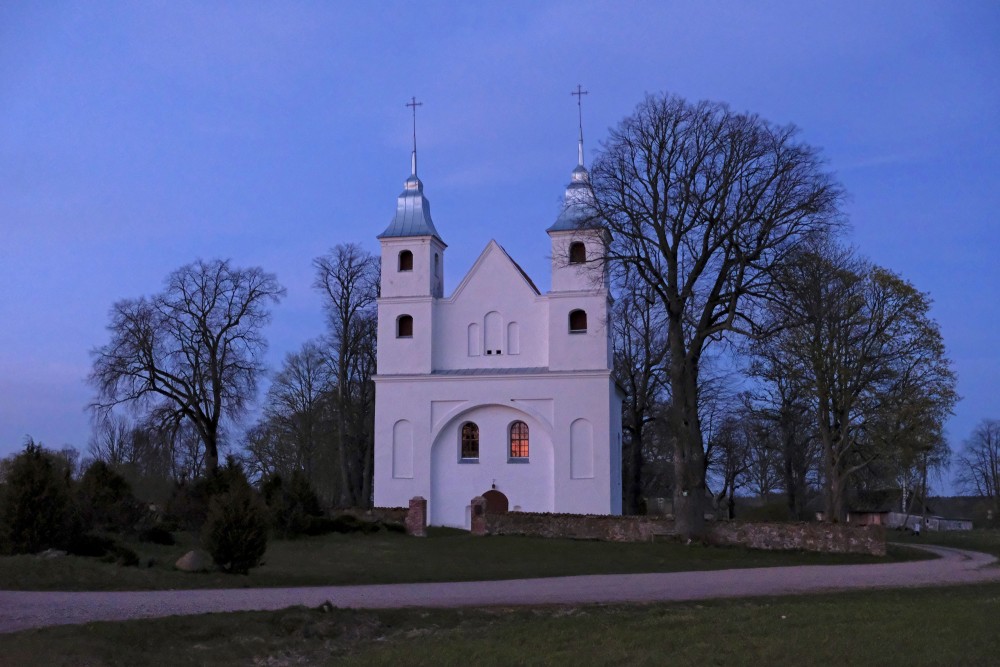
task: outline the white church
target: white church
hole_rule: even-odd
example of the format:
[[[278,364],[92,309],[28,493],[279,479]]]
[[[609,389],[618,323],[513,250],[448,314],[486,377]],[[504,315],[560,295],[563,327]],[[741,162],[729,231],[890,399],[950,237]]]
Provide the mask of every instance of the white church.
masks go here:
[[[395,217],[379,238],[381,245],[381,290],[379,299],[375,421],[374,504],[381,507],[405,507],[414,496],[426,498],[429,525],[470,528],[472,498],[484,495],[491,510],[590,514],[621,514],[621,392],[613,378],[608,314],[610,301],[603,231],[579,227],[591,195],[580,135],[579,164],[573,171],[561,214],[547,230],[551,246],[551,290],[544,295],[501,246],[491,239],[453,293],[446,297],[443,291],[446,245],[433,223],[413,153],[411,173],[399,197]]]

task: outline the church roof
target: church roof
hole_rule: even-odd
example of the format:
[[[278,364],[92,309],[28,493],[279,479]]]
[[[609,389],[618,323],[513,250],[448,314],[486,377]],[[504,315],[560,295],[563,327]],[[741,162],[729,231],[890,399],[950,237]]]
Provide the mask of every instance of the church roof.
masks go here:
[[[396,213],[386,230],[376,238],[432,236],[444,244],[432,221],[429,202],[424,195],[422,181],[416,176],[414,159],[414,172],[405,180],[403,192],[398,196]]]

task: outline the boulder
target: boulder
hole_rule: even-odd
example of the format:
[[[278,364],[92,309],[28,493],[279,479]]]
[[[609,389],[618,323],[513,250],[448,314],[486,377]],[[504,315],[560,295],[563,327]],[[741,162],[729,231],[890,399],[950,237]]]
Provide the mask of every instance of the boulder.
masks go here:
[[[185,554],[175,562],[175,568],[181,571],[188,572],[203,572],[208,571],[214,568],[214,564],[210,555],[206,552],[197,548]]]

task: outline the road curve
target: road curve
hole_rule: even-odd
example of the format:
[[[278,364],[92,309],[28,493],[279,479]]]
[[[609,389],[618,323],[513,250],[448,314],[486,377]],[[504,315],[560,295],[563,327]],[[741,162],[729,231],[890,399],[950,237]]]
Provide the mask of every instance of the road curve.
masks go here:
[[[1000,567],[994,566],[998,558],[986,554],[942,547],[920,546],[939,555],[939,559],[897,563],[829,566],[800,566],[666,573],[599,575],[514,580],[288,588],[105,592],[42,592],[0,591],[0,634],[45,626],[230,611],[271,610],[297,605],[315,607],[327,601],[340,608],[458,607],[677,601],[734,597],[767,596],[860,589],[929,586],[1000,581]]]

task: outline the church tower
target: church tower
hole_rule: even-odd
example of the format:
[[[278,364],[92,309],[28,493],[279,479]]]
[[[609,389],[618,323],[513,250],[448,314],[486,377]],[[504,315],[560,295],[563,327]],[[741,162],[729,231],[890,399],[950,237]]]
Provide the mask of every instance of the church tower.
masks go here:
[[[553,370],[611,368],[611,343],[608,329],[609,279],[606,263],[606,233],[594,218],[593,195],[588,172],[584,165],[581,97],[587,93],[578,86],[573,95],[578,97],[579,120],[578,163],[571,173],[571,179],[565,194],[563,208],[554,224],[546,230],[551,240],[551,268],[549,365]]]
[[[417,175],[417,160],[415,126],[414,120],[414,145],[411,160],[411,174],[404,183],[404,191],[398,196],[396,213],[386,230],[378,236],[381,246],[381,289],[378,304],[378,330],[377,373],[382,374],[431,373],[433,325],[433,302],[443,296],[445,244],[438,233],[431,218],[429,201],[424,195],[422,182]],[[414,106],[414,119],[416,103],[414,99],[408,106]]]

